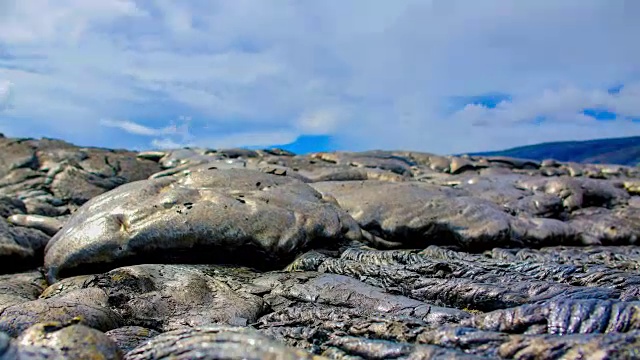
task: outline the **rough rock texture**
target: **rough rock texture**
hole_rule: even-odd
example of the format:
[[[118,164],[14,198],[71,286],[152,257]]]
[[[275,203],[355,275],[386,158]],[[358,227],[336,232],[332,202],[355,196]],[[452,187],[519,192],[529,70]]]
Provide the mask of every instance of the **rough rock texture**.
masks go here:
[[[41,273],[37,271],[31,271],[33,272],[21,273],[17,273],[4,275],[0,275],[0,314],[8,307],[29,301],[37,299],[47,286],[46,281]]]
[[[34,325],[27,329],[16,339],[11,339],[7,334],[0,332],[0,360],[44,360],[83,359],[116,360],[122,359],[122,351],[115,342],[102,332],[89,327],[77,324],[77,320],[65,323],[55,322],[41,323]]]
[[[24,331],[16,340],[19,349],[30,348],[42,348],[50,350],[55,354],[67,359],[93,359],[116,360],[122,359],[122,352],[115,343],[105,334],[95,329],[83,325],[72,323],[59,323],[53,322],[37,324]]]
[[[116,269],[104,274],[69,278],[53,285],[47,292],[49,300],[67,297],[67,293],[81,291],[100,291],[106,294],[108,307],[120,316],[123,325],[134,326],[142,326],[160,331],[167,331],[186,326],[195,326],[216,323],[243,325],[255,322],[264,311],[265,305],[262,297],[253,294],[256,290],[241,281],[243,277],[251,278],[258,275],[248,269],[201,265],[138,265]]]
[[[213,326],[177,330],[165,333],[154,338],[147,343],[127,353],[125,357],[126,360],[161,359],[216,359],[220,358],[233,359],[267,359],[274,358],[286,360],[302,359],[322,359],[322,357],[314,356],[306,352],[282,345],[273,340],[247,328],[238,328]]]
[[[364,229],[377,236],[395,242],[404,247],[425,247],[432,244],[453,245],[466,250],[481,250],[499,246],[539,246],[552,239],[557,243],[570,243],[574,234],[568,225],[554,219],[516,217],[507,213],[497,205],[487,200],[467,195],[461,191],[412,182],[392,183],[377,181],[358,182],[327,182],[314,184],[314,188],[326,195],[334,196],[341,207],[345,208]]]
[[[80,323],[102,331],[112,330],[120,325],[123,321],[118,315],[107,307],[107,295],[99,289],[84,289],[68,292],[62,296],[46,299],[40,299],[24,302],[5,308],[0,315],[0,331],[16,337],[33,324],[55,321],[65,323],[77,318]]]
[[[67,204],[80,205],[97,195],[124,183],[144,179],[161,169],[156,162],[136,157],[136,153],[128,151],[91,148],[79,148],[59,140],[47,139],[15,139],[0,137],[0,195],[15,197],[24,201],[28,199],[57,207]]]
[[[139,326],[124,326],[126,327],[117,328],[106,332],[105,334],[111,338],[115,342],[117,347],[124,353],[126,353],[143,344],[160,334],[159,332]]]
[[[621,166],[567,163],[549,159],[541,162],[503,157],[449,156],[402,151],[339,152],[298,155],[279,149],[183,149],[137,153],[121,150],[81,148],[56,140],[11,139],[0,137],[0,271],[0,359],[51,359],[74,358],[120,359],[264,358],[293,359],[640,359],[640,169]]]
[[[5,218],[0,218],[0,273],[11,272],[36,267],[43,254],[44,249],[49,240],[49,236],[39,230],[29,228],[12,226]]]
[[[570,359],[574,360],[587,359],[636,359],[640,357],[638,346],[640,339],[639,332],[559,336],[555,335],[514,335],[506,333],[485,331],[464,327],[443,327],[439,329],[423,332],[417,337],[417,343],[434,345],[445,348],[453,349],[464,348],[466,353],[477,355],[484,359],[532,359],[536,360],[553,359]]]
[[[311,246],[332,247],[345,240],[358,240],[362,234],[356,222],[341,209],[333,204],[323,200],[321,195],[306,184],[292,178],[243,169],[217,170],[195,172],[183,178],[171,177],[134,182],[92,199],[68,221],[63,229],[55,235],[47,245],[45,261],[50,282],[62,274],[81,271],[85,268],[110,266],[114,263],[136,263],[152,261],[213,262],[230,262],[272,268],[291,260],[299,252]]]
[[[0,359],[5,360],[22,360],[26,359],[31,360],[40,360],[45,359],[62,360],[65,358],[60,354],[55,352],[55,350],[45,347],[23,347],[16,344],[12,340],[7,334],[0,332]]]

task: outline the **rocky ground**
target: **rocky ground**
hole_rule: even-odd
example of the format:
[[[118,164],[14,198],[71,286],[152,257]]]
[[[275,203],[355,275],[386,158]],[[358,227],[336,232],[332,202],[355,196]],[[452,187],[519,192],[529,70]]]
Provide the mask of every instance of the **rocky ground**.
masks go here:
[[[147,153],[79,147],[57,140],[0,138],[0,307],[0,359],[332,359],[640,359],[640,201],[640,169],[620,166],[589,165],[495,157],[448,157],[412,152],[321,153],[299,156],[277,149],[263,151],[188,149]]]

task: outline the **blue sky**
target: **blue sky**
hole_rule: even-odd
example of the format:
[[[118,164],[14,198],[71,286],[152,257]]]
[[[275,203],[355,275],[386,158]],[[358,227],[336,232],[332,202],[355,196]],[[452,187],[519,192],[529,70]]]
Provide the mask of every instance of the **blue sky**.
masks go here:
[[[0,131],[9,136],[56,137],[83,145],[141,149],[189,146],[217,148],[238,146],[261,147],[280,145],[298,152],[338,150],[402,149],[443,153],[456,153],[493,150],[548,141],[573,140],[640,135],[640,48],[636,44],[640,31],[640,2],[631,0],[518,0],[347,0],[300,1],[286,0],[98,0],[0,0]]]

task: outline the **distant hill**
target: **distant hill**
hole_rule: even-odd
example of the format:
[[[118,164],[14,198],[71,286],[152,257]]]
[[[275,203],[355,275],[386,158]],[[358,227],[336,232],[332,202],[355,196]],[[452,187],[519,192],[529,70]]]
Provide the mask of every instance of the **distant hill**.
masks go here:
[[[498,156],[506,156],[536,160],[553,159],[560,161],[566,161],[584,163],[615,164],[633,166],[640,164],[640,136],[635,137],[602,139],[583,141],[551,142],[513,148],[500,151],[473,153],[469,155]]]

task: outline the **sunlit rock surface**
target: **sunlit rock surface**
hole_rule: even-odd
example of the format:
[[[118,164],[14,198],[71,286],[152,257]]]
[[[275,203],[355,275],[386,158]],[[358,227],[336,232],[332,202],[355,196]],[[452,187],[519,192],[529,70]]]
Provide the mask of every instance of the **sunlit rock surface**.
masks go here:
[[[297,155],[281,149],[183,149],[142,152],[77,147],[55,139],[0,139],[0,359],[53,359],[76,358],[117,359],[267,358],[290,359],[629,359],[640,358],[640,171],[632,167],[479,156],[449,156],[403,151],[338,152]]]

